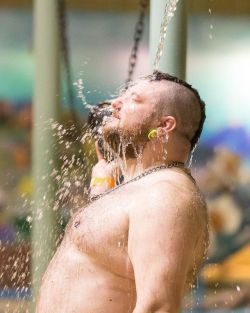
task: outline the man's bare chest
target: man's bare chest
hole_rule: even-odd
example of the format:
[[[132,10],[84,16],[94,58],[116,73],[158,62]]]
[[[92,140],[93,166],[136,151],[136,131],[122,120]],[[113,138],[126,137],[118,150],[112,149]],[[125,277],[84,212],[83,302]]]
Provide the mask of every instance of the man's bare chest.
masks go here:
[[[72,241],[72,242],[80,252],[94,259],[98,263],[110,269],[120,275],[122,275],[125,270],[124,274],[133,277],[131,264],[129,260],[127,249],[128,241],[128,230],[129,226],[128,217],[128,209],[129,203],[123,196],[117,195],[106,196],[75,213],[67,226],[65,236]]]

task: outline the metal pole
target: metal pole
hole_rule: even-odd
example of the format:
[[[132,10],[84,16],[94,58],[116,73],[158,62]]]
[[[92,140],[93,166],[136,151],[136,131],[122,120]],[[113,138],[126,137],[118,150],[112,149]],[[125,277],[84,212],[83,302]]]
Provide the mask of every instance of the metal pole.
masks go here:
[[[51,125],[51,119],[58,120],[59,84],[59,37],[57,0],[34,0],[34,37],[35,59],[35,85],[34,89],[32,154],[33,196],[33,205],[32,209],[33,213],[32,234],[32,283],[33,303],[35,303],[36,296],[40,285],[41,279],[55,248],[56,235],[57,231],[56,213],[53,209],[55,192],[54,184],[51,177],[51,173],[55,166],[55,154],[56,148]]]
[[[165,45],[159,68],[159,70],[163,71],[183,79],[185,79],[186,69],[186,57],[187,35],[187,0],[179,0],[175,14],[173,18],[172,18],[168,27],[167,36],[165,41]],[[150,5],[150,58],[151,66],[152,70],[159,41],[161,21],[162,21],[165,7],[167,0],[151,0]]]

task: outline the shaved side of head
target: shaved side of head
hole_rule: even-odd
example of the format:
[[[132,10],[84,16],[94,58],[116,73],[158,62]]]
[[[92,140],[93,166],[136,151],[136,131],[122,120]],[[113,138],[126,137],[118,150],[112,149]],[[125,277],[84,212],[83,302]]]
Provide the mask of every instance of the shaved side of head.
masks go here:
[[[162,73],[157,71],[150,75],[142,78],[156,83],[160,85],[159,112],[162,116],[166,115],[170,115],[175,117],[177,123],[176,130],[191,143],[191,151],[197,143],[202,131],[204,122],[206,117],[205,112],[205,103],[201,99],[197,90],[187,83],[186,82],[168,74]]]
[[[192,92],[185,87],[169,81],[161,81],[156,83],[161,85],[162,89],[161,98],[159,105],[160,112],[161,116],[170,115],[176,118],[177,125],[176,129],[179,133],[185,137],[191,142],[192,138],[194,137],[195,133],[199,127],[200,120],[201,116],[201,110],[198,102],[196,98]]]

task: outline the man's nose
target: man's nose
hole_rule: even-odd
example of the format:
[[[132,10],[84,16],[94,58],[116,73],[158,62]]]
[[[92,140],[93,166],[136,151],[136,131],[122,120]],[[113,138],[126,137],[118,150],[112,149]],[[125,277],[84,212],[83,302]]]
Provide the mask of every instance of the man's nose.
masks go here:
[[[111,105],[114,110],[120,110],[122,107],[122,102],[121,98],[117,98],[112,101],[112,105]]]

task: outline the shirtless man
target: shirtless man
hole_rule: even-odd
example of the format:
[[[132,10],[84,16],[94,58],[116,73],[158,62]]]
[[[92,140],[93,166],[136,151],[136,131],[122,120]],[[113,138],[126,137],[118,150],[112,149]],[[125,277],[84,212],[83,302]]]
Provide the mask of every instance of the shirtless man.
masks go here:
[[[204,105],[196,91],[183,82],[163,73],[157,72],[152,75],[139,80],[112,103],[114,111],[113,116],[102,129],[105,139],[118,154],[123,142],[122,154],[126,159],[126,166],[122,167],[125,180],[123,184],[93,201],[74,215],[67,226],[64,238],[44,275],[37,305],[36,313],[176,313],[180,311],[183,295],[192,282],[204,257],[207,244],[207,223],[206,206],[198,188],[189,173],[181,163],[186,163],[190,152],[200,135],[205,117]],[[136,151],[140,151],[141,155],[138,162]]]

